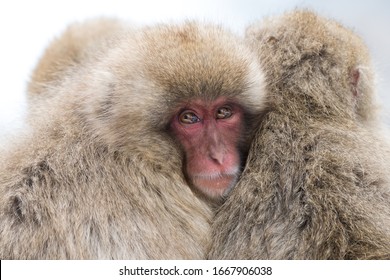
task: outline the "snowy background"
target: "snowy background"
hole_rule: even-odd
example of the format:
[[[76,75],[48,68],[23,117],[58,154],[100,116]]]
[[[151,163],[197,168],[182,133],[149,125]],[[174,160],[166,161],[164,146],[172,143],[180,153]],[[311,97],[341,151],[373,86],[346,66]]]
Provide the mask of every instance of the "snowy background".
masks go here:
[[[384,114],[390,111],[390,97],[386,89],[390,88],[390,1],[381,0],[359,1],[338,0],[318,1],[291,0],[279,1],[265,0],[261,1],[249,0],[228,1],[216,0],[197,0],[193,1],[173,0],[146,0],[136,1],[114,0],[96,1],[84,0],[49,1],[38,0],[29,1],[14,0],[0,2],[0,111],[0,147],[6,137],[15,133],[18,129],[23,128],[25,107],[25,87],[34,66],[51,39],[61,33],[69,23],[99,16],[109,16],[122,18],[137,24],[147,24],[168,21],[176,22],[185,19],[200,19],[222,24],[238,33],[242,33],[247,25],[266,16],[277,15],[294,8],[310,8],[325,16],[335,19],[354,30],[363,37],[370,49],[377,75],[377,87]],[[384,119],[390,124],[390,116]]]

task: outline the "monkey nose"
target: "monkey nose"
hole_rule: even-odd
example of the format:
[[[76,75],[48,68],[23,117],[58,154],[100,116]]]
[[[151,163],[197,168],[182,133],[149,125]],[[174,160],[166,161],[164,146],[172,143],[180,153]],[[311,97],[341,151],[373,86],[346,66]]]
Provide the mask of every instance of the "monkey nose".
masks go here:
[[[224,161],[224,155],[223,151],[210,151],[209,154],[210,159],[214,162],[220,165],[222,165]]]

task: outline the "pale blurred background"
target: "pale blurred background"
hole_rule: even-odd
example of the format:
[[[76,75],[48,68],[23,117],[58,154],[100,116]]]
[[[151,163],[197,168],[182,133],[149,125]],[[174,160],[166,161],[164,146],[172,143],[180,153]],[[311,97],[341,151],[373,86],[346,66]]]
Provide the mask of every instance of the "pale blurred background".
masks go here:
[[[60,34],[69,23],[99,16],[111,16],[125,19],[139,25],[161,22],[176,22],[185,19],[200,19],[225,25],[241,35],[247,25],[266,16],[275,15],[294,8],[310,8],[325,16],[335,19],[354,30],[364,38],[372,54],[373,62],[377,75],[377,90],[383,110],[385,120],[390,126],[390,117],[385,116],[390,110],[390,95],[386,93],[390,85],[389,77],[390,73],[390,1],[381,0],[361,1],[336,0],[320,1],[291,0],[279,1],[265,0],[261,1],[249,0],[226,1],[218,0],[196,0],[192,1],[174,0],[146,0],[136,1],[114,0],[82,0],[48,1],[39,0],[29,1],[14,0],[0,2],[0,78],[0,147],[8,135],[15,134],[18,129],[23,129],[25,105],[25,88],[31,72],[38,59],[52,38]]]

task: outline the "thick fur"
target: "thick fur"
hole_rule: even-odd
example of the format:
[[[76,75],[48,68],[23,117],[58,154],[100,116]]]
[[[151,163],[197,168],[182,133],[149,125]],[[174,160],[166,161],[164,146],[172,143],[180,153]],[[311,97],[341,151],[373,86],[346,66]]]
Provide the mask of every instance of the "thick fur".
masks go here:
[[[31,76],[31,81],[28,87],[29,94],[28,97],[35,97],[35,95],[40,94],[48,88],[56,86],[61,81],[74,71],[74,67],[78,67],[88,62],[94,63],[97,55],[101,52],[103,56],[105,51],[123,32],[129,32],[132,27],[116,19],[103,18],[90,20],[82,23],[74,23],[67,28],[60,37],[54,39],[45,51],[43,55],[37,64]]]
[[[265,72],[267,89],[273,106],[261,123],[250,149],[246,167],[239,182],[217,214],[213,226],[211,247],[209,258],[214,259],[390,259],[390,217],[389,148],[377,133],[373,133],[371,128],[375,123],[376,108],[373,98],[373,81],[366,47],[355,34],[333,21],[322,18],[308,11],[294,11],[249,27],[246,35],[248,43],[257,54]]]
[[[209,244],[212,203],[194,193],[187,184],[182,172],[183,160],[182,151],[172,138],[167,127],[176,105],[195,98],[216,98],[221,95],[238,101],[251,115],[263,110],[262,73],[254,56],[238,38],[219,27],[191,22],[180,25],[160,25],[141,29],[117,30],[115,37],[97,30],[110,30],[115,24],[97,21],[91,25],[69,30],[45,54],[30,83],[30,94],[46,97],[30,105],[35,108],[30,120],[32,130],[0,157],[0,259],[203,259]],[[93,39],[86,39],[89,45],[68,39],[81,36],[95,33],[99,52],[90,52]],[[51,60],[59,57],[63,59],[63,64],[57,65]]]

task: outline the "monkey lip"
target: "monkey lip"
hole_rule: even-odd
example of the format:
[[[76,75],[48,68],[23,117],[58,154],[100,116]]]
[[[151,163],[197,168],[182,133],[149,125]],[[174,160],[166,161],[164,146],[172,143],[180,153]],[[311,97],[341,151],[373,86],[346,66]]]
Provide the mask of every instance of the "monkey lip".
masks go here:
[[[218,196],[221,195],[228,189],[236,182],[236,175],[226,174],[218,174],[214,175],[197,175],[192,178],[193,184],[208,193],[212,195]]]

